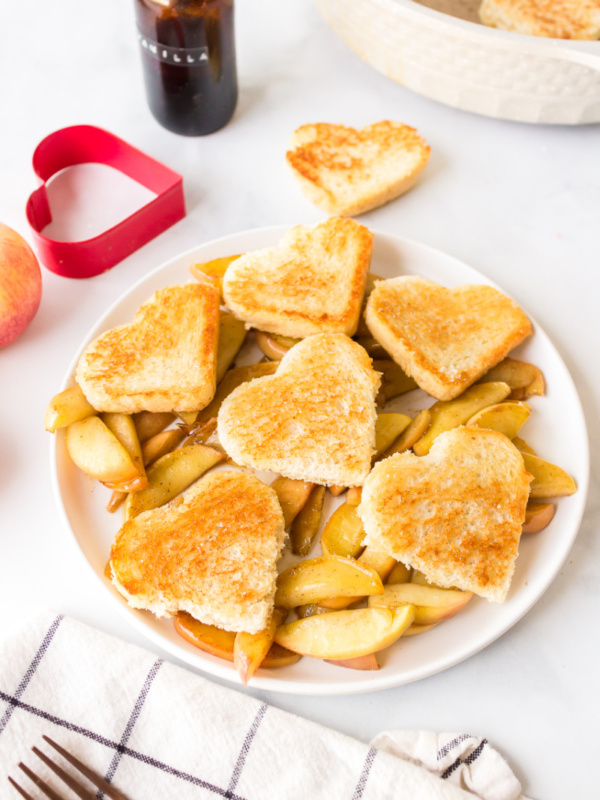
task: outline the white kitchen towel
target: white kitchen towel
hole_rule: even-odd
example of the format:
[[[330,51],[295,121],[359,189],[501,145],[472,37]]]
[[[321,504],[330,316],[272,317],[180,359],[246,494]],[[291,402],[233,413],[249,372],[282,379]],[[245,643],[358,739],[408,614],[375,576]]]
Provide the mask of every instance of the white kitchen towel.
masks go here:
[[[197,800],[223,798],[234,800],[382,800],[409,797],[419,800],[516,800],[521,788],[504,761],[484,740],[414,732],[383,734],[370,746],[265,704],[241,692],[222,687],[139,648],[68,618],[43,612],[0,643],[0,797],[18,796],[6,781],[9,775],[26,784],[28,780],[16,766],[23,760],[58,790],[61,784],[29,750],[34,744],[43,749],[42,734],[48,735],[103,775],[132,800]]]

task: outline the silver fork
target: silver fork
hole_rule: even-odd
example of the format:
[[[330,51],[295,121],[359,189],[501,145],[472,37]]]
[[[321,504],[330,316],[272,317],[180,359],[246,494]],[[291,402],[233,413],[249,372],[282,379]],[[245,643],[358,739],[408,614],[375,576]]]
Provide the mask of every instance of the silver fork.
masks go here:
[[[47,736],[43,736],[44,740],[78,770],[110,800],[127,800],[126,796],[55,742]],[[81,800],[96,800],[97,795],[86,789],[46,755],[35,746],[32,750]],[[22,762],[18,766],[43,793],[52,800],[66,800],[55,791]],[[24,790],[12,777],[7,778],[15,789],[27,800],[36,800],[33,796]]]

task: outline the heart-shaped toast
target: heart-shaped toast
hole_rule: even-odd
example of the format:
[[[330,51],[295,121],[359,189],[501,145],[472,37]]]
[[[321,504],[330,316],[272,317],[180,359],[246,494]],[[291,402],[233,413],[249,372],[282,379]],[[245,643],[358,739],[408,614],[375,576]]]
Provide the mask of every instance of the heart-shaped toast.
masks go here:
[[[276,565],[284,540],[284,519],[275,491],[250,474],[229,470],[212,473],[204,477],[185,496],[179,505],[170,504],[141,514],[126,522],[117,535],[111,551],[110,567],[113,583],[132,607],[148,609],[161,618],[184,610],[200,621],[233,631],[257,632],[266,626],[273,609],[277,572]]]
[[[378,282],[367,303],[365,317],[369,330],[407,374],[415,379],[420,388],[439,400],[448,400],[457,396],[499,362],[532,331],[531,324],[522,310],[510,299],[492,287],[484,285],[465,285],[449,289],[421,277],[405,276]]]
[[[275,375],[253,380],[237,388],[223,403],[218,415],[218,434],[221,443],[236,463],[258,469],[271,470],[287,477],[318,484],[361,485],[369,471],[375,444],[376,396],[380,383],[380,374],[374,371],[366,350],[342,334],[320,334],[300,341],[284,356]]]
[[[381,121],[358,130],[346,126],[323,123],[303,125],[293,133],[286,158],[305,195],[319,207],[329,213],[344,216],[357,215],[379,206],[401,195],[414,185],[427,163],[430,149],[413,128],[396,122]]]
[[[531,477],[525,469],[522,456],[509,439],[497,431],[460,427],[439,435],[427,456],[418,457],[411,453],[397,454],[377,463],[365,483],[358,512],[367,534],[366,543],[423,572],[430,582],[445,587],[454,586],[498,602],[505,600],[513,574],[522,527],[524,521]]]
[[[353,335],[357,327],[371,258],[373,234],[366,228],[355,221],[334,217],[315,227],[297,226],[288,232],[277,247],[251,252],[237,259],[228,267],[223,280],[223,294],[228,308],[239,318],[258,329],[287,336],[301,338],[318,333],[335,332]]]
[[[88,401],[98,411],[133,413],[144,410],[158,412],[196,411],[205,407],[214,395],[216,383],[216,361],[219,327],[219,298],[217,290],[208,284],[196,283],[169,287],[158,291],[140,307],[131,323],[114,328],[101,335],[86,348],[78,363],[76,378]]]
[[[596,40],[600,38],[600,4],[595,0],[532,0],[525,2],[521,0],[483,0],[479,9],[479,19],[486,25],[522,34],[562,39]]]

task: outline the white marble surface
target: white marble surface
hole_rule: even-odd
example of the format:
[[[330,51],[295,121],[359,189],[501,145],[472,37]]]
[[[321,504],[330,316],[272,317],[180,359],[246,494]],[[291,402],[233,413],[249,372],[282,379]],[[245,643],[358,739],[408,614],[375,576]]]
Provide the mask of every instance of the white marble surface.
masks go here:
[[[371,70],[334,37],[309,2],[238,2],[237,30],[241,95],[237,113],[228,128],[206,139],[182,139],[163,130],[152,120],[144,100],[131,4],[114,0],[94,4],[65,0],[59,4],[36,1],[3,7],[2,79],[0,83],[0,219],[30,238],[23,207],[35,184],[30,158],[37,143],[48,133],[70,124],[89,122],[111,130],[183,174],[188,217],[108,273],[85,282],[62,279],[44,270],[43,303],[32,325],[18,341],[0,353],[0,495],[1,499],[0,634],[43,604],[133,641],[144,643],[106,601],[102,588],[84,571],[58,516],[49,480],[48,439],[41,422],[47,400],[57,389],[74,351],[96,318],[132,283],[165,260],[201,242],[251,227],[319,221],[325,216],[302,198],[282,162],[288,136],[299,123],[328,120],[358,126],[389,117],[417,127],[432,147],[432,159],[419,186],[403,198],[360,219],[370,227],[419,239],[467,261],[519,299],[551,336],[575,379],[586,414],[592,451],[592,489],[580,533],[562,571],[536,606],[507,634],[470,660],[421,682],[378,693],[328,699],[267,694],[249,689],[274,704],[366,740],[385,728],[414,728],[463,731],[486,736],[512,763],[527,793],[538,800],[596,797],[600,580],[598,467],[600,374],[598,369],[600,278],[597,231],[600,208],[600,131],[598,126],[575,128],[540,127],[501,122],[456,111],[416,96]]]

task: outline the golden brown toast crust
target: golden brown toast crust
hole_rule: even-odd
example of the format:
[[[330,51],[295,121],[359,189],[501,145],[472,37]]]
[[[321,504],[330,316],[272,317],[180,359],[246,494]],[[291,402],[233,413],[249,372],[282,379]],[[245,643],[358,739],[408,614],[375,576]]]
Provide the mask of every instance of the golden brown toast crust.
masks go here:
[[[600,0],[483,0],[479,10],[480,19],[485,24],[513,32],[537,36],[565,39],[596,40],[600,38]]]
[[[530,475],[526,472],[521,455],[508,438],[496,431],[461,427],[440,435],[427,456],[418,457],[411,453],[397,454],[378,463],[365,482],[358,511],[367,533],[366,543],[423,572],[432,583],[446,587],[455,586],[498,602],[504,601],[512,578],[529,492]]]
[[[302,340],[285,355],[275,375],[257,379],[239,387],[223,402],[218,417],[219,440],[236,463],[254,468],[271,470],[285,476],[313,483],[349,485],[361,484],[368,473],[375,444],[376,396],[380,381],[365,350],[342,334],[322,334]]]
[[[378,282],[368,300],[365,318],[370,331],[408,375],[412,376],[421,388],[439,400],[449,400],[458,395],[499,362],[531,332],[531,325],[527,317],[513,301],[492,287],[481,285],[463,285],[451,290],[420,277],[406,276]]]
[[[265,626],[272,611],[276,576],[276,563],[282,547],[284,535],[283,515],[274,491],[251,475],[236,471],[222,471],[208,474],[188,492],[180,505],[163,507],[143,513],[123,525],[112,547],[110,565],[115,586],[134,607],[147,609],[160,616],[171,616],[182,609],[201,621],[230,630],[256,632]]]
[[[352,336],[357,326],[371,258],[373,234],[357,222],[334,217],[313,228],[298,226],[290,230],[277,247],[249,253],[233,262],[227,270],[223,283],[225,302],[234,315],[261,330],[299,338],[319,333],[338,332]]]
[[[366,212],[399,196],[412,187],[427,164],[430,149],[414,129],[401,123],[385,120],[360,129],[325,123],[303,125],[294,132],[286,158],[304,193],[318,206],[329,213],[350,216]]]
[[[114,328],[101,335],[86,348],[79,361],[76,378],[88,400],[97,410],[130,413],[144,411],[166,412],[199,410],[207,405],[214,395],[219,326],[219,299],[217,289],[206,284],[195,283],[169,287],[158,291],[140,307],[131,323]]]

